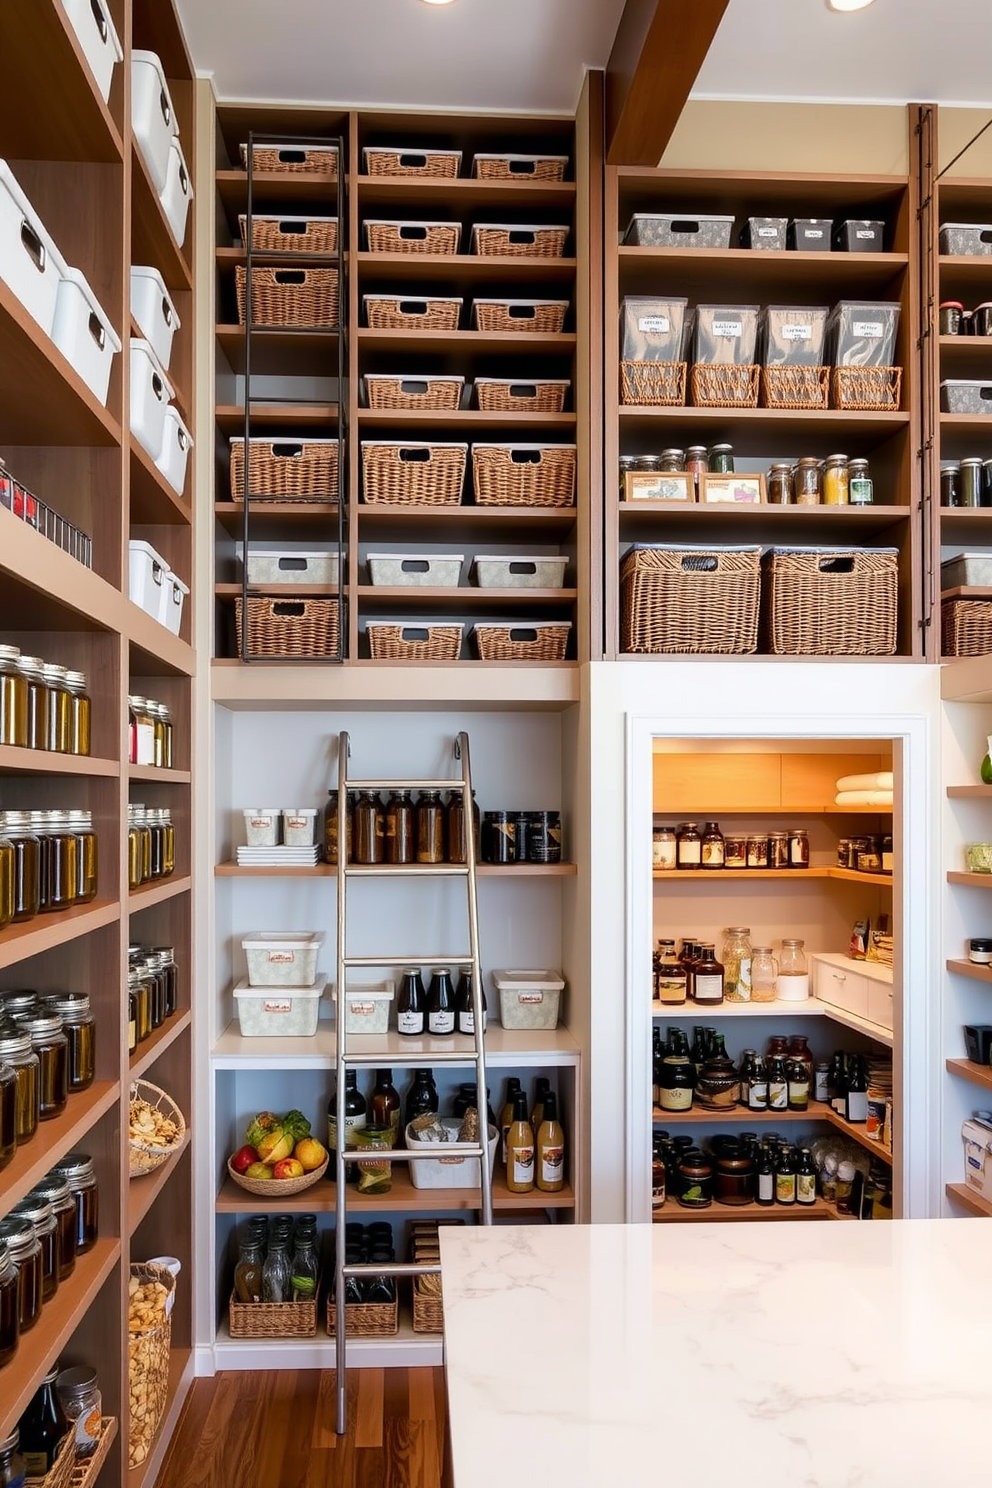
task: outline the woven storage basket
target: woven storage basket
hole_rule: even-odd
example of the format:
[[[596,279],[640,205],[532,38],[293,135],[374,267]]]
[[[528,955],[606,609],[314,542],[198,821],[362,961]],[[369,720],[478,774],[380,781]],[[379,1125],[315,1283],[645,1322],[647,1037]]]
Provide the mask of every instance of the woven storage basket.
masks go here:
[[[562,226],[534,226],[476,225],[473,229],[473,251],[479,256],[500,256],[562,258],[569,228]]]
[[[27,1476],[24,1480],[24,1488],[68,1488],[72,1482],[75,1463],[75,1431],[73,1426],[63,1437],[59,1444],[55,1461],[45,1476]]]
[[[111,1446],[117,1434],[117,1419],[111,1416],[101,1416],[100,1434],[95,1450],[89,1457],[75,1460],[70,1479],[73,1488],[89,1488],[96,1483]],[[27,1478],[26,1487],[38,1481]],[[48,1488],[48,1479],[42,1480]]]
[[[389,149],[377,147],[366,147],[364,154],[365,171],[370,176],[429,178],[456,178],[459,173],[462,155],[460,151],[426,150],[422,151]]]
[[[623,360],[621,364],[621,400],[624,405],[659,406],[685,406],[687,364],[683,362],[651,362]]]
[[[829,367],[776,366],[761,368],[761,403],[763,407],[799,410],[827,409],[828,404],[830,373]]]
[[[561,661],[565,659],[572,626],[570,622],[556,623],[530,623],[517,621],[510,625],[492,624],[475,624],[473,634],[479,658],[484,661],[505,661],[516,660],[539,661]]]
[[[300,1177],[285,1179],[277,1179],[273,1177],[262,1180],[250,1178],[234,1169],[229,1158],[227,1165],[228,1175],[237,1186],[256,1196],[270,1198],[274,1201],[293,1197],[316,1185],[326,1172],[329,1164],[329,1155],[319,1166]],[[264,987],[258,990],[264,995]]]
[[[273,253],[296,252],[316,254],[336,254],[338,245],[338,220],[334,217],[306,218],[257,216],[252,216],[252,251]],[[246,214],[239,214],[239,222],[242,242],[247,249],[248,239]]]
[[[130,1094],[132,1100],[139,1099],[145,1101],[176,1127],[176,1134],[167,1146],[156,1145],[145,1138],[129,1133],[129,1177],[134,1178],[153,1172],[163,1165],[182,1145],[186,1130],[186,1124],[178,1105],[165,1091],[147,1081],[139,1080],[131,1083]]]
[[[253,171],[259,173],[282,173],[320,175],[336,180],[338,173],[338,146],[308,147],[304,148],[290,143],[271,145],[254,144],[252,155]],[[247,170],[248,148],[247,143],[241,143],[240,150],[242,165]]]
[[[338,472],[339,452],[338,440],[296,441],[257,439],[249,440],[248,462],[249,496],[253,500],[306,503],[337,503],[339,498]],[[244,439],[231,439],[230,482],[232,499],[238,503],[244,499]]]
[[[268,657],[289,659],[333,656],[338,653],[339,637],[338,602],[336,598],[280,599],[258,596],[248,596],[248,619],[247,654],[242,659]],[[241,651],[242,597],[235,599],[236,636],[237,648]]]
[[[896,651],[898,556],[896,550],[820,549],[803,551],[773,550],[767,555],[765,573],[765,621],[768,634],[768,650],[775,655],[892,655]]]
[[[462,498],[468,446],[463,444],[419,444],[403,445],[362,441],[363,500],[368,504],[405,505],[458,505]]]
[[[626,652],[670,654],[748,654],[756,651],[760,578],[760,548],[631,548],[621,563],[621,650]]]
[[[992,653],[992,600],[953,599],[941,601],[942,655],[947,658],[986,655]]]
[[[479,409],[483,411],[510,411],[556,413],[563,411],[566,395],[571,385],[568,380],[537,380],[529,382],[523,380],[503,379],[476,379],[475,384],[476,397]]]
[[[476,178],[486,180],[526,180],[563,181],[567,158],[552,156],[487,155],[483,156],[476,155],[473,160],[473,174]]]
[[[832,377],[832,406],[836,409],[866,411],[892,411],[900,408],[902,367],[834,367]]]
[[[395,1335],[398,1331],[398,1298],[391,1303],[348,1303],[345,1308],[345,1337],[382,1337]],[[329,1337],[335,1337],[336,1319],[336,1302],[329,1298],[326,1307],[326,1329]]]
[[[317,1295],[307,1301],[279,1303],[260,1302],[242,1303],[232,1290],[229,1302],[229,1331],[232,1338],[242,1339],[263,1338],[314,1338],[317,1331],[318,1303]]]
[[[376,660],[453,661],[459,659],[464,625],[432,623],[422,625],[407,623],[368,622],[367,629],[371,657]]]
[[[128,1366],[130,1410],[129,1419],[128,1465],[133,1468],[145,1460],[160,1425],[168,1395],[171,1342],[171,1307],[167,1302],[167,1311],[163,1320],[153,1327],[139,1327],[128,1321]],[[131,1263],[130,1279],[139,1283],[157,1282],[173,1297],[177,1279],[167,1268],[150,1263],[143,1264]]]
[[[260,326],[330,327],[337,324],[339,305],[339,273],[337,269],[323,268],[282,268],[254,266],[252,272],[252,302],[253,322]],[[245,324],[246,268],[239,265],[236,269],[236,286],[239,324]]]
[[[573,506],[575,495],[576,450],[574,445],[539,446],[533,445],[498,446],[477,444],[472,447],[473,485],[476,505],[563,507]]]
[[[443,1332],[443,1304],[439,1286],[440,1278],[419,1276],[414,1279],[413,1292],[413,1329],[415,1333],[439,1334]],[[438,1283],[438,1290],[429,1290],[427,1283],[433,1281]]]
[[[375,409],[401,409],[458,410],[464,387],[464,377],[408,377],[367,374],[365,380],[367,392],[368,407]]]
[[[430,331],[457,331],[463,300],[459,298],[418,299],[405,296],[381,296],[365,295],[364,300],[369,329],[404,329]]]
[[[760,369],[758,365],[713,365],[695,364],[691,370],[691,388],[693,405],[697,407],[757,407]]]
[[[478,330],[488,333],[505,333],[558,334],[562,332],[567,306],[567,301],[530,301],[512,300],[486,301],[474,300],[472,308],[474,321]]]
[[[369,251],[373,253],[387,253],[448,255],[458,253],[461,224],[369,221],[365,223]]]

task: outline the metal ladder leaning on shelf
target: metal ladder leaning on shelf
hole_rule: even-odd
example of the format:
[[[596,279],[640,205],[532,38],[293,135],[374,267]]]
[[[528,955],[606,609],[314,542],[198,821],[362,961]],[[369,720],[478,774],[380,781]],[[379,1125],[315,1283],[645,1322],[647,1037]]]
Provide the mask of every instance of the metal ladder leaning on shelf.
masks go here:
[[[471,813],[472,791],[468,734],[460,731],[454,742],[454,755],[461,765],[460,779],[353,779],[348,776],[350,741],[346,731],[339,735],[337,812],[338,816],[337,919],[336,1122],[336,1152],[337,1162],[335,1243],[336,1355],[337,1435],[346,1430],[346,1357],[347,1349],[345,1289],[348,1277],[366,1275],[412,1277],[441,1272],[438,1264],[390,1263],[346,1264],[344,1240],[347,1210],[346,1163],[358,1160],[359,1153],[345,1150],[345,1070],[350,1067],[382,1064],[383,1052],[348,1054],[345,1028],[344,1001],[348,970],[362,968],[400,968],[433,960],[471,970],[477,1095],[487,1089],[483,1035],[477,899],[476,850]],[[414,878],[461,877],[465,879],[469,944],[468,953],[434,955],[420,951],[402,956],[348,956],[347,951],[347,887],[352,877],[391,877],[404,875]],[[346,815],[348,791],[392,789],[445,790],[460,794],[464,803],[465,864],[356,866],[347,859]],[[459,1148],[459,1154],[480,1161],[481,1223],[492,1224],[492,1191],[488,1152],[488,1123],[484,1098],[478,1100],[481,1138],[477,1146]],[[436,1148],[426,1143],[424,1151],[391,1151],[389,1161],[409,1162],[436,1157]],[[466,1054],[452,1050],[430,1051],[430,1063],[467,1064]],[[395,1067],[422,1065],[427,1055],[418,1054],[388,1056]]]

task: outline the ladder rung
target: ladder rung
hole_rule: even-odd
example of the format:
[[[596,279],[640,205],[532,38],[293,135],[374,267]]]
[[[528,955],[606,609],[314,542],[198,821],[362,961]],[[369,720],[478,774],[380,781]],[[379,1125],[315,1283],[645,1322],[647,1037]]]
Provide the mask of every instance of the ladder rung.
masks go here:
[[[446,1154],[457,1159],[481,1159],[484,1155],[481,1145],[466,1146],[458,1145],[456,1152],[448,1152],[449,1143],[423,1143],[423,1150],[415,1149],[383,1149],[372,1147],[357,1149],[347,1149],[342,1155],[344,1162],[360,1162],[364,1161],[383,1162],[388,1161],[415,1162],[429,1158],[438,1159]]]
[[[390,790],[394,789],[427,790],[464,790],[464,781],[460,778],[452,779],[347,779],[344,788],[348,790]]]
[[[402,956],[386,957],[381,956],[355,957],[346,957],[341,961],[345,968],[368,968],[419,967],[426,964],[463,966],[472,965],[474,959],[471,954],[461,955],[413,953]]]
[[[411,878],[428,877],[466,877],[469,871],[467,864],[382,864],[360,865],[356,864],[345,867],[344,872],[347,877],[381,877],[406,876]]]
[[[471,1049],[462,1051],[432,1048],[418,1053],[400,1054],[390,1051],[388,1056],[392,1067],[404,1069],[421,1067],[428,1063],[435,1064],[450,1063],[465,1066],[477,1064],[478,1053]],[[382,1067],[385,1056],[381,1051],[377,1053],[364,1053],[354,1054],[347,1052],[341,1057],[343,1064],[366,1067]],[[432,1036],[422,1035],[425,1039]]]
[[[385,1263],[346,1263],[340,1268],[345,1276],[379,1276],[383,1275],[404,1276],[417,1276],[441,1273],[440,1263],[383,1262]]]

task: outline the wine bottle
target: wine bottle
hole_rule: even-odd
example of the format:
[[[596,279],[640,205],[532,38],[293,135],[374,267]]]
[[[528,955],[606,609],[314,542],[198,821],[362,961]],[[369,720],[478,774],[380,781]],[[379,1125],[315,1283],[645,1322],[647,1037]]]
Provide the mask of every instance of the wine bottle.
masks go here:
[[[847,1072],[844,1114],[846,1120],[853,1123],[865,1123],[867,1119],[867,1097],[868,1083],[866,1063],[862,1056],[856,1055],[849,1060]]]
[[[448,1036],[453,1034],[455,1029],[455,998],[449,969],[444,967],[433,968],[426,1001],[427,1025],[429,1036]]]
[[[59,1444],[69,1428],[69,1424],[55,1392],[54,1384],[58,1371],[57,1365],[44,1376],[39,1387],[21,1418],[19,1425],[20,1447],[29,1476],[43,1478],[54,1464]]]
[[[415,968],[409,968],[404,971],[397,1003],[397,1030],[401,1035],[412,1036],[422,1036],[425,1030],[425,1006],[426,998],[420,972]]]
[[[398,1093],[392,1083],[392,1071],[388,1068],[376,1070],[376,1083],[371,1095],[370,1106],[371,1124],[378,1129],[398,1128],[400,1112],[400,1101]]]
[[[526,1094],[521,1090],[515,1095],[513,1120],[508,1131],[507,1140],[507,1162],[506,1179],[508,1191],[515,1193],[525,1193],[534,1189],[534,1160],[535,1156],[533,1132],[528,1117]]]
[[[456,1029],[459,1034],[474,1036],[475,1026],[472,985],[472,974],[470,970],[463,970],[459,980],[455,1003],[456,1011]],[[485,1035],[487,1019],[487,1003],[484,988],[480,988],[480,996],[482,1015],[482,1031]]]
[[[439,1107],[438,1091],[433,1079],[432,1072],[429,1068],[417,1068],[414,1073],[414,1081],[407,1094],[404,1115],[405,1124],[409,1125],[418,1115],[437,1112]]]

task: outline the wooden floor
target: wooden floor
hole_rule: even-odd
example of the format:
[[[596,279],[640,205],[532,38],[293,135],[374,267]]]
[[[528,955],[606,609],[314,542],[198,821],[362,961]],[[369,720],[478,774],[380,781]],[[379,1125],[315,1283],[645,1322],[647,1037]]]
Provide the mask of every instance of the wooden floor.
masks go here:
[[[446,1405],[443,1368],[353,1370],[348,1379],[348,1431],[342,1438],[335,1435],[335,1376],[333,1371],[230,1372],[195,1381],[155,1488],[330,1488],[439,1488],[443,1463]]]

